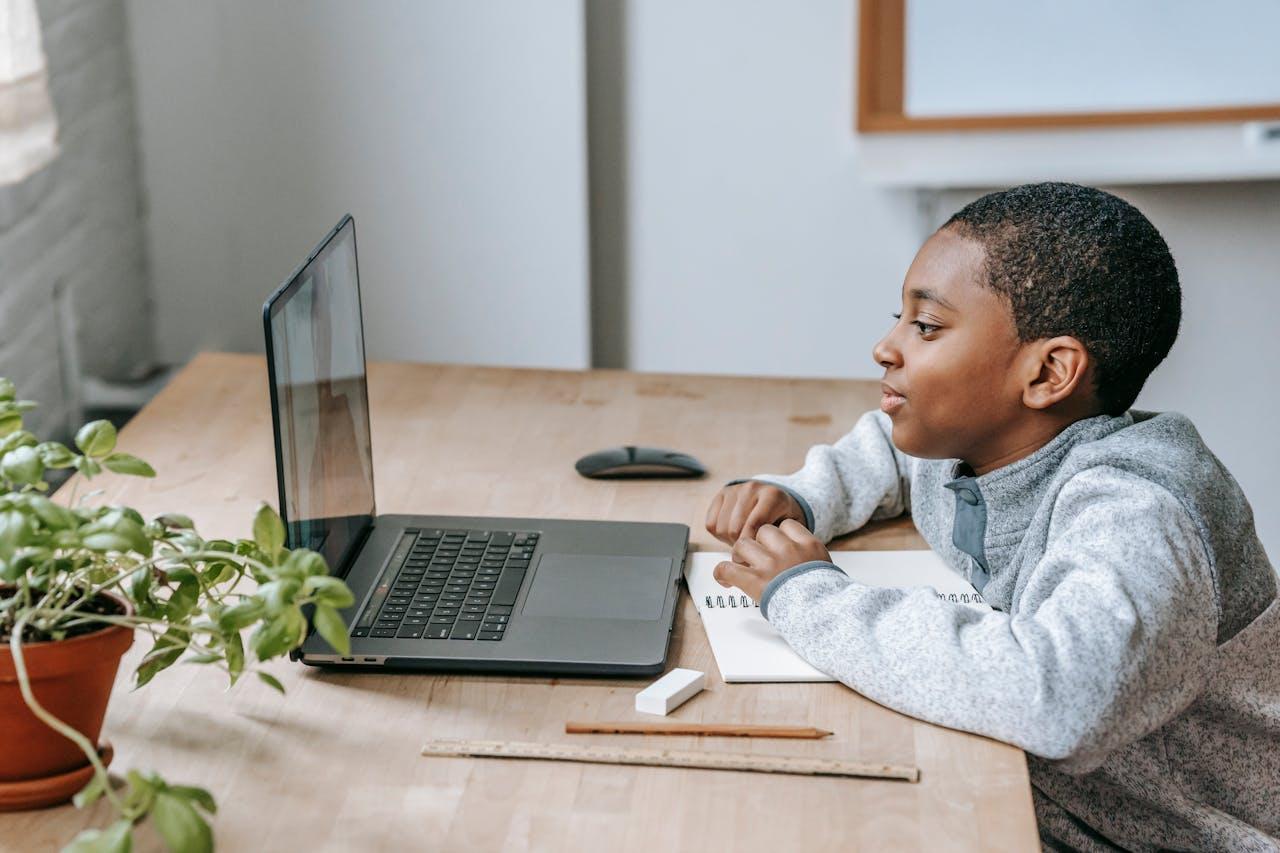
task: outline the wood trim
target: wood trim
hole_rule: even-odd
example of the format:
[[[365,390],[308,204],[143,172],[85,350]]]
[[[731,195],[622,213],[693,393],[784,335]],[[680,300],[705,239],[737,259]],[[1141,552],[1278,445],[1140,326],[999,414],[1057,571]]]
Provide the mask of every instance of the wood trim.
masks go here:
[[[1241,122],[1280,119],[1280,104],[1171,110],[1120,111],[1094,113],[1061,113],[917,117],[905,115],[904,81],[905,67],[905,0],[859,0],[856,129],[859,133],[965,131],[1018,129],[1022,130],[1131,125]]]
[[[881,120],[895,116],[904,117],[905,17],[905,0],[864,0],[860,3],[859,38],[857,125],[859,131],[875,130]]]

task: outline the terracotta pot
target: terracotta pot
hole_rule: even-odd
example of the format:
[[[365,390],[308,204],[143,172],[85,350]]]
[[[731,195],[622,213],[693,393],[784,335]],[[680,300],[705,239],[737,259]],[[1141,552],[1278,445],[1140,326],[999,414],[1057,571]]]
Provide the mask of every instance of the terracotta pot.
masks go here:
[[[111,626],[63,641],[23,644],[23,655],[35,697],[47,711],[87,736],[96,746],[120,659],[133,642],[133,628]],[[22,698],[8,642],[0,644],[0,785],[62,775],[88,765],[88,759],[76,744],[52,729],[33,714]],[[127,600],[108,594],[127,613],[133,612]]]

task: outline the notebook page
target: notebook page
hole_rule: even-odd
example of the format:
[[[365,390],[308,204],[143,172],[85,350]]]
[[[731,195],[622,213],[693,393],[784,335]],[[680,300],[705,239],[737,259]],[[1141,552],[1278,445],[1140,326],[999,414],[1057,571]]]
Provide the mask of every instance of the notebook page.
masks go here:
[[[724,588],[712,577],[715,566],[729,556],[723,552],[693,552],[686,564],[685,578],[724,682],[801,682],[834,680],[802,660],[760,613],[758,605],[737,588]],[[853,579],[872,586],[902,588],[922,586],[932,587],[938,596],[961,605],[989,609],[978,592],[930,550],[910,551],[860,551],[832,552],[831,559]]]

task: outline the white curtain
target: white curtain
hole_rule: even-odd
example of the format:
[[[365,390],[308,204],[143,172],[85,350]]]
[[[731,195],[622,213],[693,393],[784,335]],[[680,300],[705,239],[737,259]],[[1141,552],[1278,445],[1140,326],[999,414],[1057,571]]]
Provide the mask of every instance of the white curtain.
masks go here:
[[[35,0],[0,0],[0,185],[15,183],[24,179],[48,164],[58,153],[56,120],[49,94],[46,63],[41,43],[41,35]]]

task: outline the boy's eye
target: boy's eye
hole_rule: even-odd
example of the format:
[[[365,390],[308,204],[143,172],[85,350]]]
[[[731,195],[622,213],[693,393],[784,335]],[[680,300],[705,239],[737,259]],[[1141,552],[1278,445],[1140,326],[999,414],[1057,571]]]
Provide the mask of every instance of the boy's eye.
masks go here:
[[[934,325],[917,320],[911,321],[911,325],[916,326],[922,336],[927,336],[939,330],[940,326]],[[896,320],[900,320],[902,316],[901,313],[893,313],[891,316]]]

